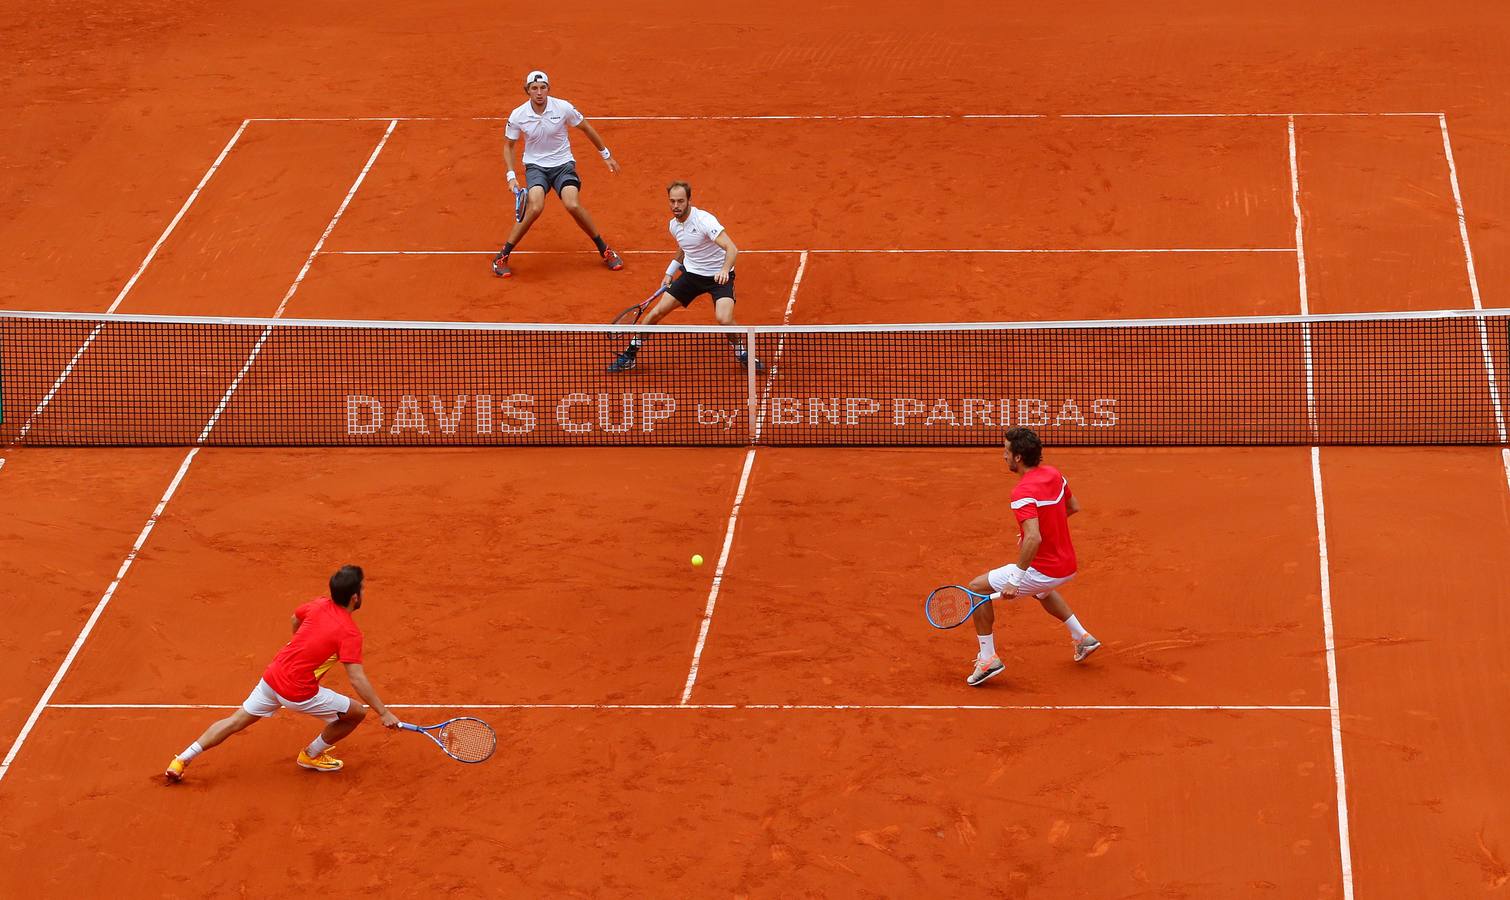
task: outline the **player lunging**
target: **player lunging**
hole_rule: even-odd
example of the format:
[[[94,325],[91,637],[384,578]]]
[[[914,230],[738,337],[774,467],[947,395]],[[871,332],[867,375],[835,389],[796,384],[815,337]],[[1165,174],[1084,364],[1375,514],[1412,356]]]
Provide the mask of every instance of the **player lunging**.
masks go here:
[[[506,242],[493,261],[494,275],[510,278],[509,256],[542,212],[548,191],[555,190],[564,206],[580,227],[592,240],[604,264],[614,272],[623,268],[623,259],[606,244],[585,207],[579,203],[581,184],[570,145],[568,127],[578,127],[594,145],[612,173],[617,173],[620,167],[594,128],[570,102],[550,96],[549,77],[542,71],[531,71],[525,79],[525,91],[529,99],[510,113],[505,129],[504,154],[510,190],[520,189],[515,168],[515,150],[520,136],[525,137],[524,161],[527,202],[522,218],[515,224]]]
[[[982,595],[999,591],[1006,600],[1027,593],[1037,598],[1045,610],[1065,624],[1074,643],[1074,660],[1079,663],[1100,647],[1100,642],[1086,631],[1057,590],[1076,574],[1077,562],[1066,520],[1081,509],[1066,480],[1056,468],[1041,464],[1042,445],[1036,433],[1025,427],[1012,427],[1005,434],[1004,455],[1012,472],[1021,476],[1011,495],[1011,506],[1019,526],[1019,553],[1017,562],[990,571],[975,578],[967,587]],[[973,615],[980,651],[967,684],[976,686],[1005,670],[993,643],[994,608],[992,602],[981,603]]]
[[[667,193],[672,216],[668,227],[680,250],[668,267],[662,283],[667,292],[645,315],[640,325],[654,325],[679,306],[684,308],[701,295],[708,294],[714,302],[715,315],[720,325],[735,326],[735,263],[739,250],[718,219],[709,212],[691,205],[692,188],[686,181],[677,181],[668,186]],[[608,368],[611,373],[625,372],[635,367],[642,340],[637,334]],[[729,333],[728,337],[740,365],[747,365],[747,351],[737,335]],[[763,364],[755,360],[756,372],[764,371]]]
[[[351,564],[340,569],[329,579],[330,596],[316,599],[296,608],[292,618],[293,636],[267,667],[260,681],[237,712],[212,724],[194,743],[172,759],[164,774],[171,783],[182,780],[187,765],[198,755],[285,707],[325,721],[327,727],[295,757],[298,766],[320,772],[335,772],[343,767],[342,761],[330,755],[330,748],[353,731],[365,719],[366,712],[361,703],[320,685],[318,680],[337,660],[345,665],[349,681],[365,702],[380,715],[383,726],[394,729],[400,722],[382,703],[366,676],[362,664],[362,634],[351,616],[363,603],[363,570]]]

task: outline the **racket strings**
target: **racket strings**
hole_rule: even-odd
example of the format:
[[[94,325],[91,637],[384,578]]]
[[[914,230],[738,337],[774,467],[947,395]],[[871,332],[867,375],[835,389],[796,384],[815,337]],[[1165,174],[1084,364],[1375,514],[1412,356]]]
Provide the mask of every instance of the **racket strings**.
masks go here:
[[[928,611],[931,619],[941,625],[950,625],[962,622],[969,616],[971,609],[971,596],[962,591],[954,588],[946,588],[935,591],[928,599]]]
[[[496,735],[490,727],[480,721],[473,719],[461,719],[447,724],[439,733],[440,740],[447,752],[457,759],[470,762],[480,762],[487,759],[493,754],[496,744]]]

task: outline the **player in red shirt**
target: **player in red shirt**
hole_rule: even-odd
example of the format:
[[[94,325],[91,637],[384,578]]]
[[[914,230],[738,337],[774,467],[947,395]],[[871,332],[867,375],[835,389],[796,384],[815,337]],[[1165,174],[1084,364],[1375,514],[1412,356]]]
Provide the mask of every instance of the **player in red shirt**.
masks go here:
[[[330,594],[297,607],[292,617],[293,636],[267,667],[257,686],[237,712],[212,724],[196,741],[171,761],[165,773],[170,782],[180,781],[191,759],[284,707],[313,716],[327,723],[320,735],[297,755],[296,763],[304,768],[326,773],[340,770],[344,763],[330,754],[330,747],[351,733],[365,719],[366,711],[361,703],[318,684],[321,676],[338,661],[345,665],[349,682],[389,729],[400,722],[382,703],[366,676],[362,664],[362,634],[351,616],[363,603],[363,570],[352,565],[342,567],[329,579]]]
[[[1011,505],[1019,527],[1018,561],[980,575],[969,584],[970,590],[984,594],[998,592],[1008,600],[1027,593],[1037,598],[1045,610],[1065,624],[1075,645],[1074,660],[1079,663],[1101,646],[1082,626],[1056,588],[1073,578],[1078,566],[1067,522],[1080,508],[1065,479],[1056,468],[1041,464],[1042,445],[1037,435],[1029,428],[1019,426],[1006,430],[1004,454],[1011,471],[1021,476],[1011,495]],[[993,643],[994,608],[991,602],[982,603],[973,614],[980,651],[967,684],[975,687],[1004,670]]]

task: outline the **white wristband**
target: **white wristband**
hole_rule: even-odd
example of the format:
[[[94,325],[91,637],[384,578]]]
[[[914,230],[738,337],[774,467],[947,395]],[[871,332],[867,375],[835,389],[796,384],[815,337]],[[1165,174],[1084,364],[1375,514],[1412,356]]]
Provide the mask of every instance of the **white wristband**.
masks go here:
[[[683,267],[681,263],[674,258],[667,267],[666,274],[669,277],[674,277]]]
[[[601,156],[604,160],[608,160],[610,158],[611,154],[609,149],[606,147],[599,151]]]
[[[517,183],[517,177],[516,173],[512,170],[508,170],[507,174],[507,178],[510,183]]]

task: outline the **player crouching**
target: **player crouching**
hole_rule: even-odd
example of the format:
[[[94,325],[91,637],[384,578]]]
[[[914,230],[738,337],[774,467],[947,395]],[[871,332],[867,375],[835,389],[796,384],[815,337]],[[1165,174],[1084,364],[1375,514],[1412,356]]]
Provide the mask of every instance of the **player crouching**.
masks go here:
[[[367,678],[362,665],[362,634],[351,616],[363,603],[363,570],[347,564],[329,579],[330,596],[318,598],[295,609],[292,619],[293,636],[267,667],[257,685],[237,712],[212,724],[199,738],[170,762],[164,774],[170,783],[183,779],[186,767],[195,757],[284,707],[325,721],[323,732],[296,755],[296,764],[318,772],[339,772],[344,763],[330,754],[331,747],[354,731],[367,714],[360,702],[320,685],[319,680],[337,660],[345,665],[350,683],[365,702],[380,715],[383,726],[395,729],[400,721],[384,706]]]

